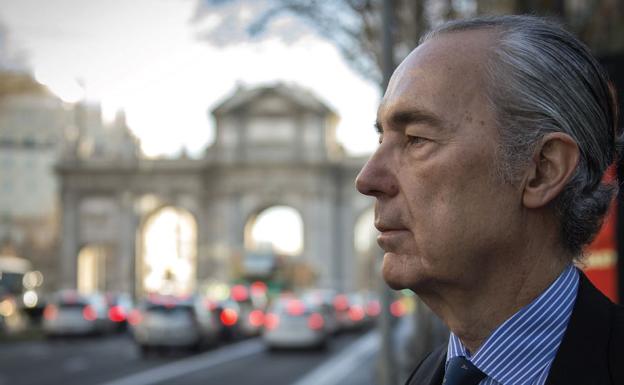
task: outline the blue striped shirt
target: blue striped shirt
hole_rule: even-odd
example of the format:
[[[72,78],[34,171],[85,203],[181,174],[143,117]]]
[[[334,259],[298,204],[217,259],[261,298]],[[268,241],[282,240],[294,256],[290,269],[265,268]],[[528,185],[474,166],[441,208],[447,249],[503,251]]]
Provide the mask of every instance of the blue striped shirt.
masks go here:
[[[447,361],[456,356],[464,356],[487,375],[478,385],[544,385],[557,351],[570,318],[575,301],[579,282],[579,274],[574,266],[570,265],[561,274],[539,297],[516,313],[493,331],[476,353],[472,355],[468,352],[457,336],[451,333],[447,352]]]

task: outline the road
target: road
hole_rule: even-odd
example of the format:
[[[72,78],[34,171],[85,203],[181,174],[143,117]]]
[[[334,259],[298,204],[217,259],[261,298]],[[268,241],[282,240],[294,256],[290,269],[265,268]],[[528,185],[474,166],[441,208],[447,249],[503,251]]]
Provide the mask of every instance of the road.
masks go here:
[[[80,385],[94,385],[213,384],[237,384],[305,385],[309,383],[342,384],[373,384],[374,357],[377,345],[376,334],[370,333],[365,335],[349,334],[337,336],[326,351],[286,351],[270,352],[266,350],[261,340],[257,338],[220,346],[195,355],[179,352],[167,352],[142,358],[131,339],[126,336],[119,336],[51,341],[36,341],[12,343],[0,346],[0,385],[45,385],[49,384]]]

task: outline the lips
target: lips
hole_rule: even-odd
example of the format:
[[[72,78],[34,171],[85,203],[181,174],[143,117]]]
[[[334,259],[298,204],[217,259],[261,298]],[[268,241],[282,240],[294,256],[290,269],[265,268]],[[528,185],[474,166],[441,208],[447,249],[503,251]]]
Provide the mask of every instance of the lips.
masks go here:
[[[378,231],[382,233],[388,232],[399,231],[405,231],[408,230],[404,227],[400,225],[391,224],[385,223],[379,221],[375,221],[375,226]]]
[[[381,248],[387,251],[391,251],[396,249],[402,244],[404,239],[409,233],[407,229],[401,227],[395,226],[389,226],[381,224],[376,224],[375,227],[381,232],[377,237],[377,242]]]

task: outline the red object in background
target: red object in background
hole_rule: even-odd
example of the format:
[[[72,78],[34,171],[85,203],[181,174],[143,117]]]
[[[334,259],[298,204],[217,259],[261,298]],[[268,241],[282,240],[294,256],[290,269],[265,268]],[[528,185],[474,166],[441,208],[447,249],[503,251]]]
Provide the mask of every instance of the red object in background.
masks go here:
[[[287,307],[287,313],[293,316],[300,316],[304,314],[306,309],[304,304],[301,300],[293,299],[288,302]]]
[[[231,295],[232,299],[238,302],[246,301],[248,299],[249,293],[248,295],[248,290],[245,286],[241,285],[236,285],[231,288]]]
[[[390,313],[395,317],[401,317],[405,315],[407,311],[405,304],[403,303],[401,299],[398,299],[391,303],[390,308]]]
[[[97,315],[93,307],[89,305],[88,305],[84,307],[82,312],[83,316],[84,319],[88,321],[95,321],[97,317]]]
[[[378,300],[372,300],[367,304],[367,308],[366,311],[368,315],[372,317],[376,317],[380,314],[381,310],[381,306]]]
[[[337,311],[344,311],[348,310],[349,304],[348,299],[346,295],[340,294],[335,297],[334,302],[334,306]]]
[[[353,305],[349,310],[349,315],[350,319],[354,322],[358,322],[364,319],[365,313],[361,306],[357,305]]]
[[[49,304],[45,307],[43,315],[46,320],[53,320],[57,318],[58,311],[56,306],[51,304]]]
[[[128,323],[129,323],[134,326],[135,326],[141,323],[143,319],[143,317],[140,311],[136,310],[132,310],[134,311],[131,311],[128,317]]]
[[[312,330],[319,330],[323,328],[324,324],[324,320],[321,314],[317,313],[312,313],[308,319],[308,327]]]
[[[238,313],[234,310],[229,308],[225,308],[221,313],[220,315],[220,319],[223,325],[228,326],[232,326],[236,324],[238,320]]]
[[[586,256],[581,266],[589,279],[596,287],[614,302],[618,302],[618,284],[616,234],[615,230],[617,207],[616,200],[614,199],[601,229],[595,239],[587,248],[585,252]],[[615,167],[611,167],[605,174],[604,181],[609,182],[615,180]]]
[[[257,327],[261,327],[264,323],[264,313],[260,310],[254,310],[249,313],[249,322],[252,326]]]
[[[266,284],[265,283],[260,281],[256,281],[251,284],[250,287],[251,294],[255,296],[260,296],[265,295],[268,289]]]
[[[108,314],[109,319],[113,322],[118,322],[116,323],[122,322],[126,320],[126,315],[123,309],[119,306],[114,306],[109,309]]]
[[[267,313],[264,320],[265,321],[264,325],[267,330],[272,330],[276,328],[279,324],[279,317],[275,314],[271,313]]]

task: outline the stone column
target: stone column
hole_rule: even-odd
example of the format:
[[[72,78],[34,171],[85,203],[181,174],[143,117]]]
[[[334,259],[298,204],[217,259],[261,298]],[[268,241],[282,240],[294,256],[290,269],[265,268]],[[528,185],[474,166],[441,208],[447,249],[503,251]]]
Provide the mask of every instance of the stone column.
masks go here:
[[[342,286],[341,290],[351,291],[356,288],[356,281],[357,273],[360,268],[358,258],[357,260],[354,244],[354,229],[353,208],[343,202],[340,206],[336,208],[337,218],[334,242],[336,242],[337,255],[335,255],[336,263],[338,266],[337,277]]]
[[[321,287],[335,287],[337,283],[334,277],[334,250],[332,242],[334,225],[332,219],[333,217],[332,212],[333,206],[330,198],[325,193],[308,197],[304,207],[304,250],[302,258],[316,267],[319,274],[318,285]]]
[[[118,284],[115,290],[132,293],[135,285],[136,243],[136,236],[138,224],[138,220],[134,206],[134,199],[132,193],[126,191],[120,194],[118,198],[119,204],[119,220],[117,258],[118,265],[117,270],[117,278],[116,280]]]
[[[59,288],[75,289],[77,285],[77,260],[79,249],[79,198],[76,192],[69,190],[62,191],[62,234],[60,262],[60,282],[57,284]]]

